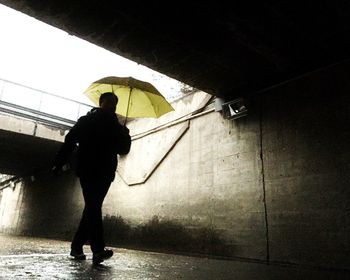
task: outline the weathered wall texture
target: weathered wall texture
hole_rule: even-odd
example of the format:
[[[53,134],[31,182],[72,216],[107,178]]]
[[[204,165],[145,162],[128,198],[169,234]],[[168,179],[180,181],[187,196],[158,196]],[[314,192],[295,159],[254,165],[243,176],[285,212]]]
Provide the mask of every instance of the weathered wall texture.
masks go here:
[[[189,231],[203,228],[212,230],[217,245],[225,244],[215,253],[258,259],[268,258],[272,261],[298,263],[350,269],[349,249],[350,217],[349,213],[350,197],[349,185],[350,181],[350,151],[349,147],[350,125],[349,65],[343,64],[318,72],[271,89],[252,99],[249,116],[235,121],[223,120],[216,111],[189,121],[189,128],[173,149],[145,183],[131,187],[126,185],[122,173],[115,183],[105,205],[107,212],[111,215],[120,215],[124,220],[134,224],[150,221],[148,225],[161,227],[160,221],[172,221],[181,224]],[[138,152],[151,154],[160,144],[150,145],[145,139],[143,146],[138,143]],[[128,165],[136,175],[139,171],[139,162],[134,158]],[[264,205],[264,188],[267,201]],[[159,221],[151,219],[155,214]],[[157,132],[162,140],[161,132]]]
[[[53,177],[51,174],[39,175],[34,182],[26,178],[24,185],[24,197],[18,231],[19,234],[24,235],[61,238],[71,238],[76,225],[80,218],[83,207],[83,202],[77,179],[72,172],[68,171],[58,176]]]
[[[139,167],[145,159],[143,154],[147,153],[152,163],[153,153],[158,153],[167,143],[169,149],[172,143],[169,139],[170,129],[157,132],[158,136],[153,143],[146,140],[149,136],[134,141],[133,145],[138,145],[137,154],[132,153],[132,157],[127,157],[119,164],[123,168],[127,166],[129,170],[120,174],[112,188],[105,207],[110,214],[119,215],[131,223],[148,222],[156,215],[161,220],[170,221],[181,224],[194,234],[204,229],[210,230],[220,244],[224,245],[225,252],[217,252],[237,256],[262,259],[266,257],[264,210],[262,199],[261,167],[259,141],[259,122],[257,118],[242,119],[235,123],[223,119],[219,113],[213,112],[206,115],[176,125],[179,131],[183,127],[189,126],[173,148],[147,181],[143,184],[129,187],[124,181],[128,182],[126,175],[131,171],[137,176],[143,169]]]
[[[350,65],[342,64],[271,89],[251,98],[248,116],[234,121],[224,120],[220,113],[212,111],[199,117],[190,119],[144,137],[134,137],[132,154],[121,159],[117,178],[111,188],[104,205],[105,232],[109,244],[206,253],[271,261],[350,269],[349,251],[350,211],[350,151],[349,147],[350,133]],[[18,233],[70,238],[76,226],[83,207],[79,187],[71,173],[67,173],[55,181],[48,175],[33,182],[27,181],[24,190]],[[180,100],[177,106],[182,106],[184,115],[206,103],[197,101],[197,97]],[[131,132],[139,133],[152,127],[152,120],[141,120],[130,123]],[[148,167],[149,161],[153,168]]]
[[[78,220],[80,218],[83,206],[83,202],[77,179],[70,170],[58,176],[53,177],[50,173],[36,175],[34,180],[28,177],[16,184],[14,188],[9,187],[2,190],[2,197],[0,203],[0,232],[22,235],[63,238],[70,238]]]
[[[263,112],[262,123],[265,179],[267,194],[267,203],[271,259],[276,260],[317,264],[325,264],[338,267],[350,268],[350,240],[349,236],[350,228],[350,146],[350,69],[349,64],[343,64],[311,75],[305,78],[274,89],[264,96],[262,103]]]
[[[6,233],[13,234],[17,233],[19,219],[21,212],[22,207],[23,190],[23,186],[22,182],[18,182],[20,183],[13,184],[12,187],[9,187],[0,191],[0,232]]]

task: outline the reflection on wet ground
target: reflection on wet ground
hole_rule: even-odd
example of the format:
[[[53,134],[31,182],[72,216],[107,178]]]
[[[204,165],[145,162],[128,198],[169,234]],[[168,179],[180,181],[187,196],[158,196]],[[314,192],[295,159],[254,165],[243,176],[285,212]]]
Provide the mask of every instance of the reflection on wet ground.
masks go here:
[[[191,257],[114,248],[115,255],[99,266],[92,266],[92,255],[86,247],[87,261],[75,261],[68,256],[70,242],[44,239],[0,235],[0,279],[168,279],[199,279],[203,280],[210,279],[334,279],[350,279],[348,272],[304,269],[295,267],[268,265],[256,263]]]

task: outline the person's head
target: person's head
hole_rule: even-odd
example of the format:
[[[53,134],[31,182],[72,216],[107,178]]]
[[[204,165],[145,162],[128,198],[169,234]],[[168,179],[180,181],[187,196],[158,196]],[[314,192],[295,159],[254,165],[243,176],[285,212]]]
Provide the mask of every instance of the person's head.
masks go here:
[[[113,113],[116,111],[116,107],[118,102],[118,98],[114,93],[110,92],[102,93],[99,99],[99,105],[102,110],[106,112]]]

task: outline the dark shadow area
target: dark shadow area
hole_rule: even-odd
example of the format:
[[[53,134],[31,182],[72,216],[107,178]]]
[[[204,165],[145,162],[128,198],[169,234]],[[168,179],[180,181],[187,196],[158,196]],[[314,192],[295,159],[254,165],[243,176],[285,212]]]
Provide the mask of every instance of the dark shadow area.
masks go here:
[[[113,269],[109,266],[102,264],[92,264],[91,269],[91,270],[95,270],[103,272],[109,272],[109,273],[113,271]]]
[[[136,249],[147,249],[159,251],[167,251],[193,253],[221,256],[232,256],[234,251],[231,245],[227,244],[225,240],[220,235],[219,231],[213,228],[188,228],[178,223],[168,220],[163,220],[155,216],[145,224],[133,227],[120,216],[110,216],[108,215],[104,217],[105,239],[112,246],[119,246]]]
[[[262,98],[262,130],[263,134],[262,145],[264,160],[264,171],[266,186],[266,200],[268,212],[270,251],[271,260],[348,269],[350,264],[348,255],[350,248],[349,235],[350,225],[349,210],[350,152],[349,148],[350,130],[350,98],[348,93],[350,88],[349,77],[349,64],[345,63],[318,72],[303,78],[276,88],[272,90]],[[281,98],[281,93],[292,98]]]

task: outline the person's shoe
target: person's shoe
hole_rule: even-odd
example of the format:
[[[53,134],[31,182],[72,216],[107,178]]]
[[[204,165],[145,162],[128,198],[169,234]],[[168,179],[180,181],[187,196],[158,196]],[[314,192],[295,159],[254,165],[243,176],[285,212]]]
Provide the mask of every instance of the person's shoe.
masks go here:
[[[71,249],[70,256],[74,257],[75,260],[86,260],[86,255],[82,252],[84,251],[80,251],[73,249]]]
[[[103,251],[95,253],[93,253],[93,264],[99,264],[105,260],[111,258],[113,255],[113,251],[108,249],[104,249]]]

